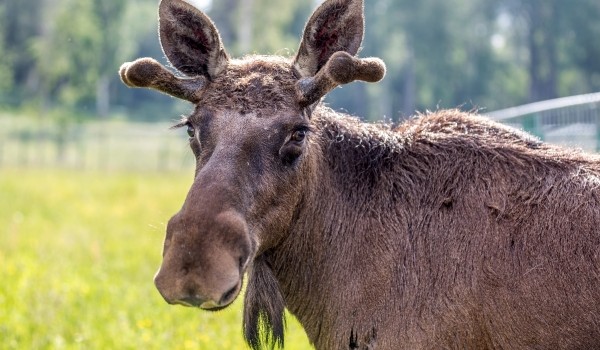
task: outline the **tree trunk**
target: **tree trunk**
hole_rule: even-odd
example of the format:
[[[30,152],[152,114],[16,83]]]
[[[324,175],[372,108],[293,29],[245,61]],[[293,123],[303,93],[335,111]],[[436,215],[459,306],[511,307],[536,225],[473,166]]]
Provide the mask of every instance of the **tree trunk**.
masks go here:
[[[238,0],[223,0],[219,1],[212,1],[212,6],[209,14],[212,19],[219,30],[222,39],[225,47],[232,47],[236,39],[236,27],[234,24],[236,18],[232,13],[232,9],[239,8],[238,4]]]
[[[96,112],[99,117],[105,117],[108,115],[110,107],[110,91],[109,93],[110,81],[106,75],[101,75],[96,83]]]
[[[409,50],[408,54],[408,58],[406,64],[406,70],[403,88],[403,101],[402,110],[405,116],[411,116],[415,113],[416,105],[416,70],[414,56],[413,51]]]
[[[533,1],[531,5],[527,8],[529,20],[529,33],[528,42],[530,57],[529,67],[530,83],[529,96],[531,102],[555,98],[557,97],[557,56],[555,40],[553,30],[557,24],[554,4],[550,1]]]
[[[252,47],[253,31],[253,14],[254,0],[240,0],[240,10],[238,14],[239,18],[238,35],[238,47],[241,54],[246,54],[250,51]]]

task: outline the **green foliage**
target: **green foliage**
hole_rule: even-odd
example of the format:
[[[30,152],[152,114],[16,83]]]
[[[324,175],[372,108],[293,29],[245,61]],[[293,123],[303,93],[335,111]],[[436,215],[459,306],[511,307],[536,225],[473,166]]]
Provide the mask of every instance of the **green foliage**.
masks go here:
[[[13,83],[12,79],[12,75],[10,71],[12,58],[11,60],[12,53],[4,49],[6,46],[4,42],[5,40],[4,36],[0,36],[0,48],[2,48],[0,56],[0,96],[6,95],[11,89]],[[6,10],[6,4],[2,3],[0,6],[0,19],[5,17],[4,14]],[[2,101],[2,97],[0,97],[0,104],[5,104],[9,101]],[[5,30],[4,28],[1,29]]]
[[[31,73],[34,60],[28,50],[30,42],[30,38],[33,37],[38,29],[37,19],[39,15],[38,1],[34,0],[24,0],[20,1],[12,0],[0,2],[0,106],[4,105],[15,106],[20,98],[23,89],[22,84]]]
[[[305,22],[308,18],[312,10],[310,1],[246,0],[228,0],[219,2],[213,1],[208,15],[215,21],[228,51],[234,56],[256,53],[261,54],[277,54],[286,56],[294,53],[299,44],[299,38]]]
[[[251,45],[253,51],[261,53],[288,55],[295,52],[299,44],[299,39],[302,28],[298,31],[291,30],[298,28],[293,28],[295,14],[300,12],[305,15],[304,22],[310,14],[310,7],[307,2],[299,1],[261,0],[256,0],[254,11],[255,24],[253,28],[253,41]]]
[[[6,104],[10,101],[3,101],[2,96],[9,94],[13,87],[13,81],[11,72],[11,68],[10,61],[11,61],[10,56],[4,56],[0,55],[0,105]],[[0,47],[4,46],[0,40]]]
[[[33,50],[37,64],[37,71],[40,75],[42,82],[42,90],[48,99],[56,103],[73,108],[93,105],[97,94],[97,85],[101,78],[109,74],[114,75],[116,60],[120,58],[116,54],[121,43],[114,39],[118,37],[123,9],[125,3],[119,0],[96,1],[88,0],[61,0],[52,10],[44,11],[45,19],[50,25],[46,34],[38,37],[33,41]]]
[[[244,349],[241,328],[241,298],[224,311],[214,313],[167,305],[154,288],[152,279],[161,259],[160,253],[167,219],[181,204],[192,179],[191,174],[168,174],[78,173],[62,171],[14,170],[3,169],[0,179],[0,191],[3,199],[0,203],[0,281],[0,341],[2,349]],[[307,349],[308,345],[305,334],[296,321],[289,317],[286,343],[290,349]]]
[[[378,84],[352,84],[336,90],[327,99],[332,105],[372,119],[389,118],[396,119],[413,114],[415,110],[434,109],[438,107],[482,107],[489,110],[516,105],[538,99],[600,90],[600,21],[600,2],[593,0],[566,1],[562,0],[456,0],[445,2],[434,0],[365,1],[366,29],[362,56],[378,56],[385,59],[388,69],[387,79]],[[115,112],[146,120],[170,118],[186,108],[175,100],[150,92],[126,88],[119,80],[117,71],[122,62],[145,56],[165,60],[159,46],[157,35],[157,0],[6,0],[0,4],[0,106],[38,105],[44,110],[55,105],[102,116]],[[234,57],[250,53],[291,55],[295,52],[304,24],[317,3],[311,0],[294,1],[256,0],[207,1],[207,11],[218,27],[228,50]]]
[[[34,44],[33,48],[38,65],[38,71],[42,77],[44,90],[51,94],[51,98],[56,98],[56,102],[73,108],[81,100],[90,99],[93,95],[93,90],[85,88],[98,79],[98,70],[93,68],[98,66],[99,57],[95,48],[99,46],[102,34],[95,18],[91,15],[93,7],[91,1],[65,0],[58,5],[50,21],[53,25],[48,36],[41,36]]]

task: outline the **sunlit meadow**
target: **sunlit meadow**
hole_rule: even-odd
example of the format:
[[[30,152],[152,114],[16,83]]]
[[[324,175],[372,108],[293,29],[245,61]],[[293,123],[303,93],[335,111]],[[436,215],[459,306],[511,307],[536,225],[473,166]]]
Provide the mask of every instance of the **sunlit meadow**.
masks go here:
[[[242,314],[240,297],[230,308],[215,313],[165,304],[153,285],[152,278],[160,263],[160,255],[166,220],[180,207],[191,181],[191,174],[155,173],[121,173],[54,170],[0,170],[0,349],[247,349],[242,337],[241,324]],[[289,314],[285,349],[310,349],[304,331]]]

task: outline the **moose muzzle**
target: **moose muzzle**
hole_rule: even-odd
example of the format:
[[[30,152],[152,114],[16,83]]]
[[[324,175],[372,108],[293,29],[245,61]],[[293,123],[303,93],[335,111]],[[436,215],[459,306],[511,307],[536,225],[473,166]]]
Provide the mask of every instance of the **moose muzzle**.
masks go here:
[[[185,207],[168,222],[162,264],[154,279],[155,285],[167,303],[198,307],[209,310],[216,310],[226,307],[235,299],[241,290],[243,274],[251,251],[251,247],[247,225],[243,217],[233,210],[221,211],[215,215],[208,215],[207,211],[189,210]]]

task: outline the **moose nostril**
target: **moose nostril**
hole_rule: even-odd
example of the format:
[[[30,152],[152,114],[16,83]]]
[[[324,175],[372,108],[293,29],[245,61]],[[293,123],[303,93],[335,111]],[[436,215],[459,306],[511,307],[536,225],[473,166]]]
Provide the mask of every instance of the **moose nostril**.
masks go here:
[[[224,293],[219,301],[219,305],[224,305],[228,304],[233,300],[236,295],[238,289],[238,285],[235,286]]]

